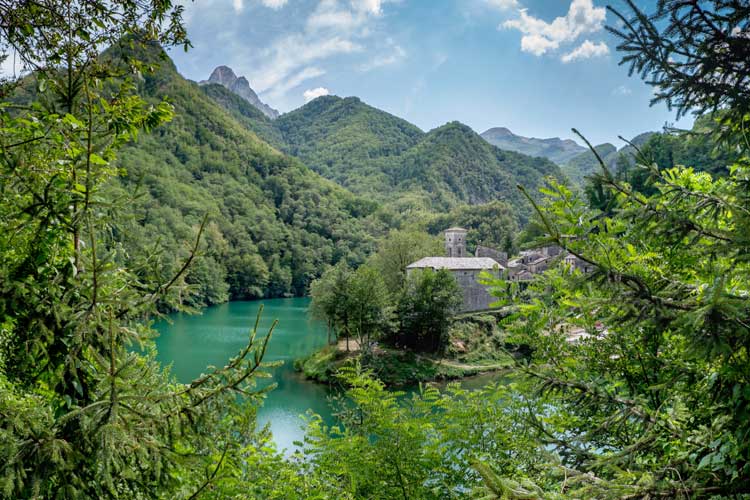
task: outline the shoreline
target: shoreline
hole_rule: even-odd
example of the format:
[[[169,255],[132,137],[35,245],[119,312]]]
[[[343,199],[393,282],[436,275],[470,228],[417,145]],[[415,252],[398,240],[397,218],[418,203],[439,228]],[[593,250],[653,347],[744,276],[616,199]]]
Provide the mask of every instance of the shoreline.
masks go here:
[[[361,350],[351,348],[355,343],[350,339],[350,351],[345,350],[345,341],[341,340],[336,344],[325,346],[308,356],[293,360],[294,369],[307,379],[318,383],[330,385],[334,382],[336,373],[341,367],[349,365],[358,360],[362,361],[366,369],[372,370],[375,376],[390,388],[400,388],[422,383],[455,381],[477,376],[506,371],[511,371],[515,363],[515,358],[510,354],[504,352],[498,353],[497,359],[486,359],[471,363],[447,357],[437,357],[389,346],[376,346],[364,361]]]

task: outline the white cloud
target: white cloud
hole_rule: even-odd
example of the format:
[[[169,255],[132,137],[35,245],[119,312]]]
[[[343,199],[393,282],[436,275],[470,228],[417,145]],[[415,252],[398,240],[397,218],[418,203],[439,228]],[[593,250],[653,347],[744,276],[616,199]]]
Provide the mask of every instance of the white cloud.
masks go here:
[[[305,80],[321,74],[320,69],[306,67],[311,63],[335,55],[356,52],[363,49],[360,45],[348,39],[340,37],[319,37],[302,34],[297,34],[285,37],[274,42],[271,46],[261,52],[261,60],[266,61],[255,73],[254,83],[258,92],[274,90],[274,94],[279,94],[279,89],[290,90]]]
[[[487,4],[491,6],[500,10],[504,10],[519,9],[520,7],[518,0],[485,0]]]
[[[208,16],[214,23],[226,23],[228,28],[216,34],[218,42],[226,45],[225,50],[232,56],[221,62],[232,67],[237,74],[243,74],[248,77],[254,90],[272,105],[280,108],[289,107],[305,89],[319,86],[313,79],[331,70],[330,64],[335,60],[339,67],[343,61],[356,70],[370,65],[379,66],[393,63],[404,57],[405,51],[395,43],[386,42],[382,21],[387,15],[387,6],[403,0],[316,0],[294,4],[288,0],[203,0],[194,4],[188,0],[176,0],[188,4],[187,14],[194,23]],[[236,33],[245,23],[244,18],[251,15],[276,22],[289,28],[284,30],[265,29],[266,36],[260,43],[248,44]],[[288,10],[290,19],[284,18]]]
[[[360,71],[366,72],[378,68],[396,63],[402,60],[406,57],[406,51],[399,45],[395,43],[392,39],[388,39],[388,45],[390,49],[390,53],[376,56],[370,60],[360,65]]]
[[[261,3],[265,6],[272,9],[277,10],[283,7],[287,2],[287,0],[261,0]]]
[[[627,96],[632,94],[632,90],[628,87],[624,85],[620,85],[612,90],[612,95],[617,96]]]
[[[528,14],[527,9],[520,9],[518,18],[505,21],[500,27],[508,29],[516,29],[522,33],[521,46],[522,50],[538,56],[542,55],[549,51],[559,48],[561,44],[573,42],[584,34],[600,31],[603,27],[606,17],[606,9],[601,7],[594,7],[592,0],[572,0],[566,16],[556,18],[550,23]]]
[[[329,95],[330,93],[329,89],[322,87],[316,87],[318,88],[310,89],[306,90],[303,94],[304,99],[306,103],[311,101],[319,97]]]
[[[363,11],[375,15],[380,15],[382,12],[382,0],[351,0],[351,5],[357,10],[361,12]]]
[[[319,76],[325,72],[318,67],[322,61],[333,56],[356,53],[364,51],[363,42],[373,34],[368,30],[373,20],[381,17],[383,4],[395,0],[320,0],[304,22],[304,28],[297,33],[284,36],[273,41],[269,47],[257,53],[256,60],[258,65],[252,73],[254,86],[259,93],[267,93],[271,98],[280,97],[309,79]],[[390,40],[391,54],[375,58],[367,64],[379,66],[394,63],[406,53]],[[287,0],[262,0],[265,4],[280,3]]]
[[[364,26],[370,19],[379,17],[382,13],[383,0],[351,0],[347,3],[339,0],[321,0],[314,12],[307,20],[307,27],[310,29],[318,29],[332,28],[350,31]]]
[[[307,80],[326,74],[325,70],[312,66],[310,67],[306,67],[290,76],[283,81],[279,83],[269,90],[266,95],[272,98],[279,98],[291,90],[297,87]]]
[[[582,44],[571,51],[565,54],[561,58],[562,62],[567,63],[578,60],[607,55],[609,53],[609,49],[604,42],[594,43],[587,39]]]

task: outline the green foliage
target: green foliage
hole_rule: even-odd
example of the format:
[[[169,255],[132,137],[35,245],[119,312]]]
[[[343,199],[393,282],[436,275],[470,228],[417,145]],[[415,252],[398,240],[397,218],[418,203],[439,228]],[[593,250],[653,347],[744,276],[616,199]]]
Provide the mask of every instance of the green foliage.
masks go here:
[[[537,187],[546,175],[561,177],[559,169],[550,161],[496,149],[467,127],[456,122],[438,128],[426,134],[407,122],[362,103],[359,99],[324,96],[278,118],[276,123],[288,144],[286,151],[299,157],[314,170],[359,194],[365,194],[395,207],[385,207],[388,217],[403,216],[405,204],[418,213],[449,209],[459,204],[482,204],[499,198],[525,203],[515,190],[515,185],[520,182]]]
[[[343,99],[333,96],[324,96],[314,100],[298,109],[283,115],[275,122],[288,144],[288,152],[300,158],[314,170],[359,194],[365,194],[380,199],[391,183],[386,173],[382,171],[379,161],[398,156],[416,143],[424,133],[415,126],[394,116],[364,104],[356,96]]]
[[[368,259],[367,264],[376,270],[385,283],[386,287],[393,294],[399,294],[406,282],[406,266],[424,257],[444,254],[443,243],[439,237],[432,236],[425,232],[412,229],[392,230],[387,236],[379,241],[377,251]]]
[[[268,438],[254,430],[255,408],[264,390],[256,390],[255,382],[267,366],[262,361],[270,336],[252,328],[246,346],[222,368],[207,367],[206,373],[187,385],[177,384],[155,359],[149,322],[158,302],[179,303],[181,295],[191,293],[185,273],[200,249],[193,242],[175,274],[167,275],[159,252],[131,256],[115,239],[122,202],[108,198],[103,188],[117,172],[113,165],[120,147],[172,118],[173,107],[161,99],[148,103],[138,97],[119,66],[101,64],[96,54],[101,45],[118,40],[129,47],[161,41],[184,42],[180,13],[167,2],[74,2],[20,3],[4,21],[1,40],[14,48],[27,66],[35,69],[36,101],[25,105],[0,104],[0,404],[0,494],[5,498],[191,498],[210,490],[224,478],[224,467]],[[194,240],[212,232],[204,217],[196,221]],[[144,61],[131,60],[129,67],[145,68]],[[203,293],[220,295],[226,292],[220,287]],[[271,447],[256,455],[276,456]],[[197,272],[213,273],[213,269],[199,267]]]
[[[246,100],[220,84],[206,84],[201,86],[201,90],[208,96],[231,114],[233,118],[255,134],[262,140],[279,150],[283,150],[285,146],[285,142],[281,133],[276,127],[274,122]]]
[[[311,309],[313,316],[327,322],[329,333],[329,344],[331,331],[347,339],[347,351],[349,347],[349,338],[356,337],[361,350],[369,352],[372,341],[389,332],[393,326],[393,308],[391,295],[378,271],[367,265],[362,266],[355,271],[351,271],[346,265],[342,264],[329,269],[322,277],[312,283],[311,290]]]
[[[736,164],[727,178],[712,179],[710,175],[683,168],[654,170],[656,195],[649,197],[631,190],[629,185],[605,176],[601,181],[618,201],[618,210],[610,216],[589,208],[563,185],[553,185],[540,213],[550,239],[597,268],[591,275],[570,274],[562,268],[542,276],[528,291],[531,303],[521,306],[522,320],[514,326],[518,341],[533,346],[535,362],[531,370],[550,399],[554,413],[536,424],[554,441],[565,467],[578,474],[576,495],[599,497],[643,496],[694,497],[747,493],[748,415],[750,411],[747,344],[750,334],[744,319],[750,310],[746,291],[749,286],[746,248],[749,231],[748,162]],[[590,336],[577,343],[566,342],[566,333],[572,326],[583,328]]]
[[[579,186],[584,185],[587,177],[597,172],[599,165],[596,156],[593,151],[585,151],[572,158],[561,167],[562,172],[576,185]],[[608,142],[597,146],[594,149],[607,165],[612,165],[616,160],[618,156],[616,147]]]
[[[448,332],[449,342],[445,353],[447,357],[461,362],[487,364],[498,361],[510,361],[509,366],[513,363],[505,349],[505,340],[504,335],[498,324],[498,318],[489,314],[473,314],[463,318],[459,317],[452,320]]]
[[[459,205],[446,214],[438,214],[431,218],[427,225],[428,230],[435,233],[440,232],[446,228],[456,226],[462,227],[469,230],[466,243],[470,251],[479,244],[507,252],[512,255],[516,247],[516,238],[520,230],[516,212],[510,204],[500,201],[495,201],[480,205]]]
[[[357,337],[360,348],[365,354],[371,350],[371,342],[389,333],[394,325],[394,308],[391,295],[382,278],[376,269],[365,265],[360,267],[353,275],[346,290],[347,297],[346,304],[348,311],[348,324],[345,329]]]
[[[561,179],[562,175],[558,167],[546,159],[534,158],[508,151],[503,151],[490,145],[468,127],[457,122],[451,122],[428,133],[412,148],[404,153],[399,162],[387,167],[392,179],[399,190],[425,190],[432,200],[433,206],[442,210],[449,209],[459,204],[480,204],[500,199],[513,203],[520,207],[529,207],[514,187],[518,184],[540,186],[547,175]],[[529,210],[519,209],[519,215],[522,220]]]
[[[467,391],[451,384],[444,392],[424,387],[407,397],[404,393],[385,390],[384,386],[357,367],[343,369],[343,381],[349,388],[339,407],[340,423],[329,428],[318,418],[311,419],[306,440],[306,452],[317,468],[327,471],[339,478],[342,489],[356,498],[386,499],[399,498],[437,499],[474,497],[467,493],[481,486],[481,476],[471,465],[481,457],[493,457],[493,466],[506,475],[511,471],[521,474],[538,472],[541,463],[536,460],[531,430],[519,416],[521,400],[511,401],[507,387],[491,384],[481,391]],[[504,410],[498,411],[499,402],[503,402]]]
[[[456,312],[462,303],[463,299],[462,291],[453,275],[447,270],[443,269],[435,271],[431,269],[416,270],[409,276],[398,303],[398,315],[400,326],[394,340],[398,345],[403,345],[419,351],[442,352],[447,345],[449,322],[450,317]]]
[[[609,8],[621,23],[616,27],[608,26],[608,30],[620,39],[617,49],[625,53],[620,63],[628,66],[631,74],[637,73],[655,88],[652,103],[663,102],[670,108],[676,108],[679,116],[692,112],[701,113],[723,110],[722,118],[728,126],[720,134],[723,139],[732,138],[735,146],[743,142],[750,111],[750,88],[747,84],[747,76],[750,72],[750,40],[747,36],[750,7],[746,2],[735,0],[713,0],[706,2],[687,2],[680,0],[662,0],[648,13],[640,9],[632,0],[628,0],[628,14]]]
[[[249,119],[224,110],[213,98],[230,99],[236,97],[215,86],[201,87],[182,78],[160,48],[152,47],[137,56],[158,62],[158,70],[141,80],[138,91],[151,101],[167,96],[177,112],[172,124],[122,150],[117,163],[122,169],[122,177],[108,186],[110,199],[121,198],[133,192],[137,194],[119,220],[115,236],[131,256],[145,255],[157,240],[164,251],[166,273],[176,271],[187,251],[181,243],[192,236],[203,214],[210,213],[211,224],[195,265],[185,276],[185,283],[195,285],[194,294],[184,299],[188,305],[206,305],[231,299],[246,299],[306,294],[311,281],[327,266],[343,260],[356,264],[362,262],[372,247],[371,232],[362,222],[362,204],[349,193],[316,175],[294,159],[279,153],[252,133],[250,124],[268,125],[266,117]],[[107,58],[117,62],[130,52],[117,47],[107,52]],[[245,110],[241,103],[232,101],[234,109]]]

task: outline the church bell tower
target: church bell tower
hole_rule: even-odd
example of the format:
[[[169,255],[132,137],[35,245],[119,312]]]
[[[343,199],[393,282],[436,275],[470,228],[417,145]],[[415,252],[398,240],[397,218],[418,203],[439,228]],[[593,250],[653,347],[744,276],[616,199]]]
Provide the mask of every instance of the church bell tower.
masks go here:
[[[459,227],[453,227],[446,230],[444,234],[445,236],[445,251],[447,257],[467,257],[466,248],[466,236],[467,230]]]

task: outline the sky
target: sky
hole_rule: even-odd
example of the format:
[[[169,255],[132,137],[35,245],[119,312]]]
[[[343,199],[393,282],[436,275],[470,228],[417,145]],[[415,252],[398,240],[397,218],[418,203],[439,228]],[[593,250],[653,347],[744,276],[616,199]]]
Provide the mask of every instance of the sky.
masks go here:
[[[675,121],[676,114],[661,103],[651,107],[652,89],[636,75],[629,77],[627,67],[618,65],[617,39],[605,30],[606,25],[617,26],[617,18],[599,0],[198,0],[185,2],[185,19],[193,48],[186,53],[179,49],[169,51],[182,75],[195,81],[205,80],[217,65],[229,65],[238,76],[245,76],[264,102],[285,113],[320,95],[357,96],[364,102],[405,119],[426,131],[457,119],[479,132],[501,125],[523,136],[575,138],[570,129],[576,127],[594,144],[609,142],[619,145],[618,134],[630,139],[641,132],[661,129],[667,123],[689,128],[692,118]],[[609,0],[620,11],[626,8],[623,0]],[[641,5],[647,9],[651,0],[642,0]]]

